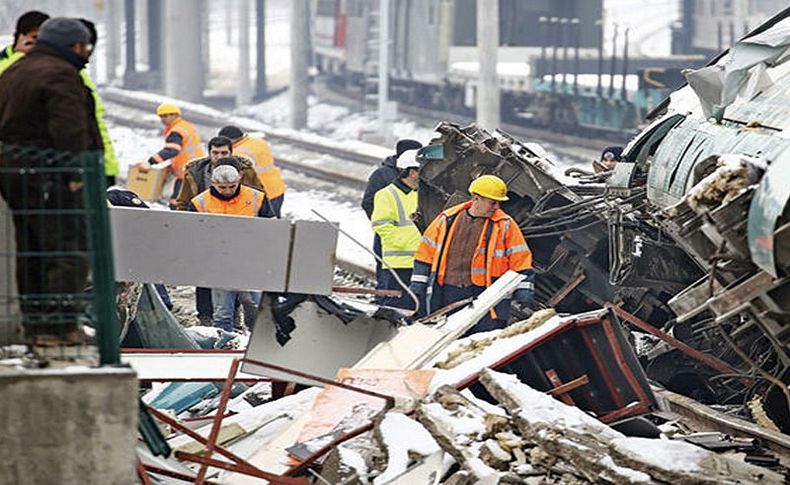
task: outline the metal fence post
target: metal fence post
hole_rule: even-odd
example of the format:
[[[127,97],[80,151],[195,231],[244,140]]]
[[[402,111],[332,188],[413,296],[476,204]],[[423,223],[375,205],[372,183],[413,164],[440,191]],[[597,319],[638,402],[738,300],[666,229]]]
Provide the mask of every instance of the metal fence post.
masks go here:
[[[116,365],[120,362],[119,325],[116,310],[116,298],[114,269],[109,216],[106,199],[106,183],[103,160],[98,152],[87,152],[80,154],[81,164],[84,170],[84,194],[89,236],[90,258],[94,296],[93,312],[96,328],[96,341],[100,354],[100,365]]]

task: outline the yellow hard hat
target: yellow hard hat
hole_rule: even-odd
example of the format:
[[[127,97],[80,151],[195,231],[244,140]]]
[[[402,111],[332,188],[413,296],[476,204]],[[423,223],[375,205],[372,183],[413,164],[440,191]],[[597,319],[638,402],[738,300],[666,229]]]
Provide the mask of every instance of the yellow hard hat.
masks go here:
[[[156,115],[160,116],[170,114],[176,114],[180,115],[181,113],[179,107],[174,104],[170,103],[162,103],[157,107],[156,111]]]
[[[483,175],[472,181],[469,187],[469,192],[486,198],[498,201],[506,201],[510,199],[507,196],[507,187],[504,181],[498,177],[493,175]]]

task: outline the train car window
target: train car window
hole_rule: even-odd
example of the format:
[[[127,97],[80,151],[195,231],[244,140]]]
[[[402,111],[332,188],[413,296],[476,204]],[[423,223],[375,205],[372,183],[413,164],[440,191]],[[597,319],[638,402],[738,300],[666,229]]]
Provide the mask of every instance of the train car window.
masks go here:
[[[676,114],[671,116],[664,121],[655,126],[652,131],[642,136],[640,141],[631,149],[626,157],[627,162],[637,163],[640,167],[646,163],[648,157],[655,152],[661,140],[666,136],[669,131],[685,119],[685,115]]]

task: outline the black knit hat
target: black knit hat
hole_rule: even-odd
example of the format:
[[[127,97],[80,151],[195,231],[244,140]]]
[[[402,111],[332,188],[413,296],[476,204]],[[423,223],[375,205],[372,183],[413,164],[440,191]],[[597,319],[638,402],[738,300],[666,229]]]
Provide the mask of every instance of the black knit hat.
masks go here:
[[[67,48],[75,44],[80,43],[87,44],[90,40],[90,32],[79,20],[70,18],[58,17],[60,18],[51,18],[42,24],[38,36],[38,40],[56,46]]]
[[[94,23],[88,20],[83,18],[77,19],[88,29],[90,37],[89,38],[89,43],[95,46],[97,42],[98,38],[97,31]]]
[[[601,161],[606,160],[611,160],[620,161],[622,155],[623,147],[621,146],[610,146],[605,148],[602,152],[601,157]]]
[[[397,142],[396,147],[396,158],[400,156],[404,152],[408,150],[416,150],[422,148],[423,145],[419,142],[415,140],[411,139],[402,139]]]
[[[240,138],[244,135],[243,131],[238,127],[231,125],[229,125],[224,127],[219,131],[218,135],[223,136],[229,138],[233,140]]]

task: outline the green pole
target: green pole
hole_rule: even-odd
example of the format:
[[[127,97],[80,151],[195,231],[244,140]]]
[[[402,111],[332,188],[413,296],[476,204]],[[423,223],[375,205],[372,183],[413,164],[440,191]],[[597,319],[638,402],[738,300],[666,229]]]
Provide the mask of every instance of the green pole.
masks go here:
[[[110,224],[105,192],[106,184],[103,160],[99,152],[87,152],[80,155],[81,163],[84,170],[84,193],[89,235],[90,260],[94,293],[93,315],[96,327],[96,340],[100,355],[100,365],[116,365],[120,363],[119,325],[116,310],[116,298],[113,255],[112,250]]]

